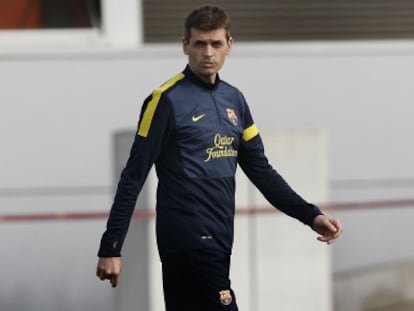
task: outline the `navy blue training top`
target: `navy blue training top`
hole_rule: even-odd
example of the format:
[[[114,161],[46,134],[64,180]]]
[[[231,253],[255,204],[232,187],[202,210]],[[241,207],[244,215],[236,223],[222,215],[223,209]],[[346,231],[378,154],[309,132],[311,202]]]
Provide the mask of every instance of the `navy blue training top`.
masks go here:
[[[184,71],[169,80],[157,89],[144,101],[138,126],[138,130],[126,165],[122,173],[107,224],[107,228],[102,238],[98,256],[103,257],[114,257],[121,256],[121,249],[139,193],[151,167],[155,163],[158,180],[156,212],[156,228],[158,249],[161,257],[173,253],[194,249],[209,248],[231,253],[233,241],[235,205],[235,174],[238,163],[249,178],[273,206],[308,225],[312,225],[314,218],[321,213],[320,209],[301,198],[270,165],[264,153],[263,145],[257,128],[254,123],[245,99],[239,90],[217,77],[215,84],[207,84],[193,73],[187,65]]]

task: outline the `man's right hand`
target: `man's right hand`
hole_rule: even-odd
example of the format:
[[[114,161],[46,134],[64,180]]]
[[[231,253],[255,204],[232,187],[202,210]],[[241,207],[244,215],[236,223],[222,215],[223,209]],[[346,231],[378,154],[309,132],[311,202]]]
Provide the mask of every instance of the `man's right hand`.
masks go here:
[[[100,257],[98,261],[96,273],[97,276],[103,281],[107,279],[110,280],[112,287],[116,287],[118,283],[120,274],[121,272],[121,265],[122,267],[121,257]]]

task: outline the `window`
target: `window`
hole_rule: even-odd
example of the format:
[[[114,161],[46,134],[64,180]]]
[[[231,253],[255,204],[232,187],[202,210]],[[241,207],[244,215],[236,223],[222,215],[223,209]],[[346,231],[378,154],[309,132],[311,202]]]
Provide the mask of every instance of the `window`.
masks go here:
[[[414,38],[414,1],[400,0],[271,0],[217,0],[213,2],[220,6],[228,12],[232,21],[232,33],[237,41],[277,41],[308,40],[346,40],[369,39],[403,39]],[[144,30],[144,42],[179,42],[183,32],[183,20],[191,9],[204,3],[206,1],[194,0],[143,0]]]
[[[0,0],[0,30],[33,29],[48,29],[99,28],[101,24],[101,15],[100,0]]]

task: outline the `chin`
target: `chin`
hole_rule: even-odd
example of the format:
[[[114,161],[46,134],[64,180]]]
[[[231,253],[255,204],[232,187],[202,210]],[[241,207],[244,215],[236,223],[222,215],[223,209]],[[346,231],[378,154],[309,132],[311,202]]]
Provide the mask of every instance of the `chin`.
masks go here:
[[[200,72],[202,75],[209,76],[215,75],[217,72],[217,70],[208,68],[209,69],[204,69],[200,70]]]

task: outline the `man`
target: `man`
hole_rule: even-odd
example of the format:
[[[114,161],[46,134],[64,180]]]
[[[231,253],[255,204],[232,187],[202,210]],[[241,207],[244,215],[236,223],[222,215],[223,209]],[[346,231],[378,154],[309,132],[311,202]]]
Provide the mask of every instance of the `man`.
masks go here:
[[[234,294],[230,286],[229,273],[230,257],[233,240],[233,225],[235,209],[235,171],[238,164],[255,185],[274,206],[310,226],[319,234],[318,240],[331,244],[343,231],[339,221],[322,214],[317,207],[307,202],[294,192],[278,173],[272,168],[265,157],[261,139],[243,95],[236,88],[221,80],[218,73],[231,50],[233,42],[229,30],[230,24],[228,16],[219,8],[212,6],[202,6],[191,13],[186,19],[182,50],[188,57],[188,64],[184,70],[157,89],[144,101],[136,137],[126,166],[122,173],[98,255],[97,275],[102,280],[109,279],[113,287],[117,285],[121,269],[121,250],[137,197],[151,167],[155,163],[158,177],[156,226],[158,248],[162,263],[164,296],[167,311],[190,311],[238,310]]]

